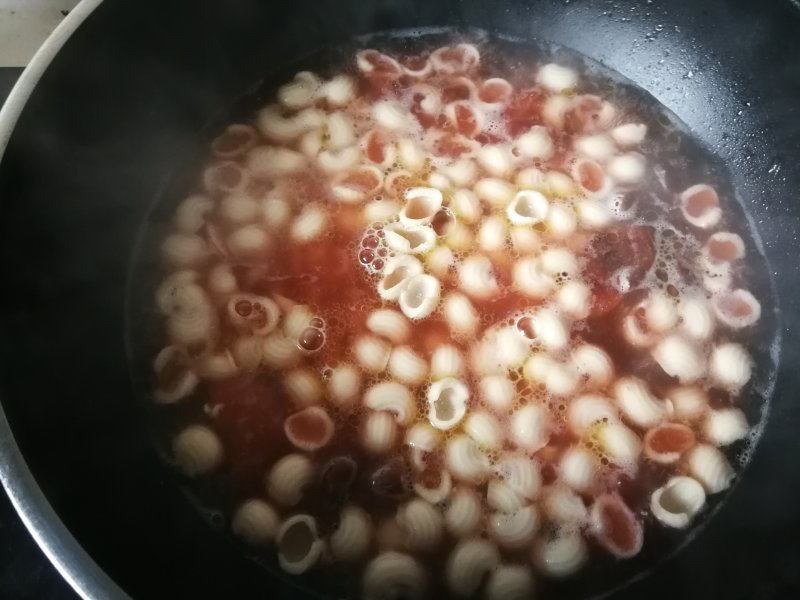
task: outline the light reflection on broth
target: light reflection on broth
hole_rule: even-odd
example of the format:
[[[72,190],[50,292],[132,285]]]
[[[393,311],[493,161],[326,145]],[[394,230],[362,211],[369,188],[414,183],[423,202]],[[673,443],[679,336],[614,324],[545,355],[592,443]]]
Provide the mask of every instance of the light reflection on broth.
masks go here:
[[[626,560],[638,554],[654,530],[688,528],[733,481],[757,411],[748,387],[763,342],[757,338],[763,293],[752,282],[750,234],[713,178],[672,182],[677,150],[661,148],[647,135],[658,107],[632,105],[603,76],[552,62],[507,57],[490,42],[432,45],[424,38],[355,52],[325,76],[302,70],[248,121],[228,126],[211,144],[211,157],[196,190],[176,208],[173,231],[162,241],[163,279],[156,292],[167,343],[155,359],[157,403],[195,408],[174,433],[173,456],[188,477],[223,476],[236,508],[229,514],[232,531],[259,552],[276,554],[281,568],[290,575],[346,568],[359,576],[348,593],[368,597],[527,597],[535,579],[565,579],[609,555]]]

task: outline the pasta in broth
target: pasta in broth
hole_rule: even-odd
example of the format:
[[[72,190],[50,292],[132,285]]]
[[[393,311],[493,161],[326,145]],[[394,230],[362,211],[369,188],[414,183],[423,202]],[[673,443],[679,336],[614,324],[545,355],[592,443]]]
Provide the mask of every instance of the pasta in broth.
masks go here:
[[[165,271],[156,293],[168,342],[154,359],[157,403],[196,407],[174,433],[173,456],[188,478],[226,472],[234,502],[231,531],[260,552],[272,553],[290,576],[345,567],[359,573],[358,594],[366,598],[530,597],[536,578],[566,578],[603,554],[626,560],[638,554],[652,528],[685,529],[732,483],[759,413],[748,392],[759,367],[762,304],[770,301],[749,277],[750,235],[730,214],[731,201],[711,176],[685,181],[676,147],[659,148],[651,138],[681,140],[642,105],[614,95],[615,87],[597,74],[550,59],[514,63],[488,41],[433,44],[423,35],[394,52],[379,44],[356,51],[332,73],[298,72],[249,122],[230,125],[215,138],[199,190],[181,202],[161,249]]]

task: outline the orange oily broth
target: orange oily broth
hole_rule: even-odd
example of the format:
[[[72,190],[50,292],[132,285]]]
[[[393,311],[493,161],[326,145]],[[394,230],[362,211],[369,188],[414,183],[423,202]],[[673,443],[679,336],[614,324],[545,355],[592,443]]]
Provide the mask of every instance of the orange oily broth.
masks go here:
[[[304,354],[300,361],[327,381],[334,366],[357,362],[351,350],[355,339],[366,332],[367,315],[376,308],[398,308],[396,303],[381,300],[375,290],[382,265],[394,254],[382,243],[382,224],[366,222],[361,205],[339,204],[331,194],[328,176],[313,167],[280,183],[295,215],[309,202],[323,204],[329,220],[323,236],[304,244],[290,241],[285,227],[271,235],[269,251],[262,256],[232,264],[240,291],[273,297],[278,295],[311,307],[318,320],[308,340],[320,349]],[[693,262],[708,234],[686,225],[675,207],[652,201],[646,186],[654,185],[649,179],[644,190],[618,196],[618,220],[602,234],[579,229],[568,240],[556,241],[542,224],[536,226],[546,247],[568,246],[579,258],[579,276],[593,288],[591,315],[572,331],[570,348],[582,341],[598,344],[611,355],[617,375],[639,375],[659,398],[675,383],[646,353],[629,345],[620,334],[620,319],[652,288],[674,294],[702,290],[701,276]],[[247,494],[263,495],[263,478],[269,466],[291,449],[280,428],[284,418],[296,410],[280,385],[281,372],[262,372],[208,385],[209,411],[227,452],[226,468]],[[318,468],[343,455],[354,460],[359,471],[349,492],[338,497],[329,480],[318,480],[297,506],[283,513],[309,512],[317,518],[321,533],[327,534],[337,525],[338,509],[347,501],[363,507],[378,521],[393,515],[401,501],[412,497],[411,479],[437,483],[442,456],[432,455],[424,472],[413,476],[399,444],[387,457],[370,456],[359,447],[358,430],[367,411],[357,403],[351,409],[338,409],[323,401],[337,428],[331,442],[311,456]],[[555,466],[566,448],[577,444],[594,452],[602,465],[596,485],[581,496],[588,506],[602,492],[618,492],[635,514],[645,516],[651,491],[685,468],[683,462],[665,468],[642,457],[636,464],[616,468],[603,453],[597,438],[600,423],[578,438],[564,423],[569,399],[550,396],[543,387],[524,379],[519,368],[508,373],[517,389],[512,411],[533,402],[547,406],[553,423],[548,444],[532,456],[542,467],[543,482],[550,485],[559,479]],[[510,72],[492,72],[487,65],[497,58],[488,54],[480,69],[471,75],[477,85],[491,76],[507,76],[516,89],[506,109],[488,115],[492,122],[473,138],[479,143],[496,143],[542,122],[543,91],[533,83],[538,65],[531,63]],[[490,257],[500,292],[489,300],[472,300],[482,323],[475,338],[497,324],[515,325],[520,317],[542,304],[512,289],[512,267],[520,256],[508,242],[500,251],[480,252]],[[408,345],[428,363],[434,350],[446,342],[458,348],[467,363],[475,339],[452,336],[440,308],[430,316],[414,323]],[[352,116],[357,139],[372,129],[367,117],[375,102],[386,97],[409,99],[404,80],[391,81],[378,77],[358,77],[358,96],[345,110]],[[550,159],[530,161],[523,165],[569,174],[575,159],[571,149],[576,131],[586,127],[587,110],[568,115],[563,131],[553,131],[554,150]],[[472,123],[465,114],[454,126],[444,118],[418,113],[412,103],[416,135],[438,127],[444,133],[434,151],[444,156],[458,156],[464,151],[452,130],[468,133]],[[429,162],[421,171],[397,182],[396,188],[378,191],[377,197],[402,202],[404,189],[424,185],[432,169]],[[370,474],[387,463],[398,487],[389,494],[376,494]],[[435,77],[430,82],[453,101],[464,97],[463,84]],[[413,389],[418,421],[427,421],[426,383]],[[364,151],[369,159],[380,162],[385,156],[385,140],[375,135]],[[469,369],[462,378],[470,389],[470,409],[479,407],[478,379]],[[631,291],[620,292],[610,281],[620,268],[631,273]],[[459,288],[453,268],[441,280],[443,297]],[[253,198],[265,195],[275,182],[255,180],[248,189]],[[503,553],[506,561],[529,564],[529,551]],[[446,536],[432,564],[441,564],[454,542]],[[238,333],[221,320],[220,345],[233,340]],[[712,406],[728,406],[734,399],[720,391],[711,394]],[[506,439],[503,448],[488,455],[493,462],[515,447]],[[365,376],[363,387],[391,379],[390,375]],[[221,230],[228,228],[213,212],[208,221]],[[483,203],[483,217],[504,212]],[[704,439],[698,422],[687,421],[698,439]],[[619,536],[626,524],[614,521],[611,536]],[[635,122],[638,115],[622,113],[617,122]],[[544,521],[542,536],[556,532],[557,527]],[[589,174],[586,187],[595,187],[594,174]],[[460,426],[444,434],[445,439],[462,430]],[[388,174],[400,168],[396,163],[384,170]],[[458,260],[472,253],[455,251]],[[490,99],[494,90],[486,89],[483,94]],[[445,191],[445,206],[452,196]],[[404,61],[417,62],[412,54]]]

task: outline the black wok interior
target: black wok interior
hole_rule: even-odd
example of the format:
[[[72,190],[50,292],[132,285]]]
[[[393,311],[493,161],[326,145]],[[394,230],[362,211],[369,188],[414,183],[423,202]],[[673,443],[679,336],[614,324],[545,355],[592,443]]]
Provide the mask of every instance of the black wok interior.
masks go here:
[[[660,1],[590,1],[538,2],[297,0],[288,4],[260,0],[194,1],[106,0],[84,24],[56,58],[32,96],[0,166],[0,261],[3,277],[0,318],[0,396],[21,451],[57,513],[99,565],[133,597],[251,597],[302,598],[302,593],[244,559],[239,548],[213,529],[193,509],[155,453],[129,378],[124,335],[126,285],[133,248],[147,211],[181,161],[196,151],[204,126],[251,87],[321,45],[380,30],[429,26],[477,27],[517,37],[550,40],[595,58],[642,86],[676,114],[730,169],[735,185],[761,235],[776,283],[784,334],[780,372],[764,434],[741,481],[709,525],[673,559],[615,594],[618,598],[782,598],[800,580],[800,471],[793,460],[800,450],[800,407],[796,402],[798,346],[794,333],[800,311],[797,292],[800,155],[800,10],[790,2]],[[625,567],[602,585],[568,584],[559,597],[578,597],[609,590],[625,573]]]

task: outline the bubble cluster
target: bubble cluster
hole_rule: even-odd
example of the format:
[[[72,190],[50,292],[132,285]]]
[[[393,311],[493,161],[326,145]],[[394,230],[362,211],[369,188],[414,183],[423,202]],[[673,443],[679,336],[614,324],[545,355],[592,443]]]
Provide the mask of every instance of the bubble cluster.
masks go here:
[[[385,242],[385,234],[382,223],[373,223],[364,232],[361,238],[358,249],[358,263],[371,275],[380,273],[384,268],[387,259],[393,255],[389,250]]]

